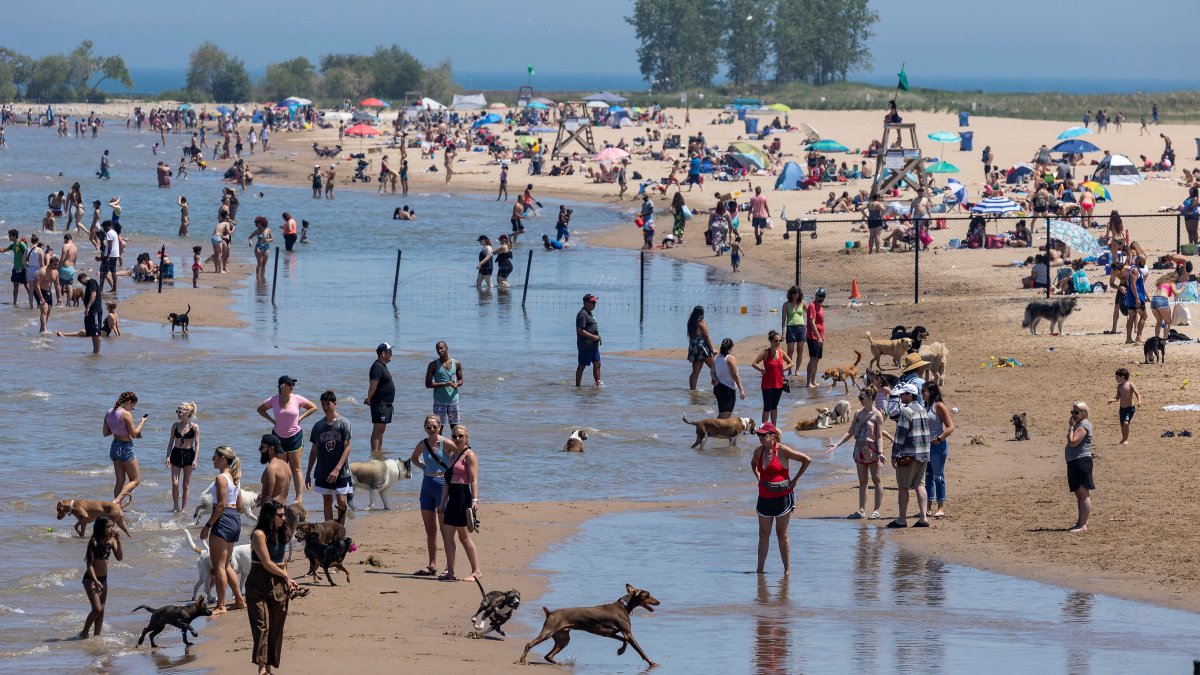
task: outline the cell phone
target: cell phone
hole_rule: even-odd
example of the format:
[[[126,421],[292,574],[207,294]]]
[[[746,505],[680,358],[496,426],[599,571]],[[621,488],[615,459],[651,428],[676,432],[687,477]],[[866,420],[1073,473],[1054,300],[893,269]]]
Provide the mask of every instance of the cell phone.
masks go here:
[[[145,419],[149,417],[150,416],[149,413],[144,413],[142,417],[142,419]]]

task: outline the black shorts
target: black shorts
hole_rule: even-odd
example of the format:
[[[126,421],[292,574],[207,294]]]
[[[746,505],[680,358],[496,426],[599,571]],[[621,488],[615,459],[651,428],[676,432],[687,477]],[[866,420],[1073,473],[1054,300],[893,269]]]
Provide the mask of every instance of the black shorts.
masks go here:
[[[756,508],[757,514],[762,517],[772,518],[779,517],[789,514],[794,509],[794,494],[790,492],[788,494],[776,497],[767,497],[759,496]]]
[[[513,233],[520,233],[524,232],[524,227],[520,218],[515,217],[510,219],[511,227]]]
[[[232,544],[236,544],[240,537],[240,515],[235,507],[227,506],[221,513],[217,521],[216,525],[212,528],[211,533]]]
[[[23,268],[19,270],[14,269],[10,274],[10,281],[15,284],[23,284],[27,283],[27,276],[26,269]]]
[[[823,341],[817,341],[810,338],[806,340],[808,352],[810,359],[819,359],[823,357]]]
[[[762,391],[763,404],[764,412],[777,410],[783,392],[782,388],[764,389]]]
[[[374,404],[370,405],[371,424],[390,424],[393,416],[393,403],[383,403],[381,404]]]
[[[1078,459],[1067,462],[1067,474],[1069,489],[1071,492],[1075,492],[1081,487],[1085,487],[1089,490],[1095,490],[1092,474],[1093,468],[1093,461],[1092,457],[1083,457]]]
[[[444,514],[444,524],[455,527],[467,527],[468,511],[471,507],[472,499],[471,491],[468,485],[460,483],[450,483],[446,507]]]
[[[97,312],[93,313],[89,312],[84,316],[84,325],[85,335],[89,337],[95,337],[100,336],[103,326],[103,320],[101,314]]]
[[[115,275],[118,258],[106,256],[102,258],[100,268],[100,274],[103,275],[109,273],[114,273]]]
[[[718,409],[719,413],[733,412],[736,403],[737,393],[735,389],[718,382],[714,387],[713,391],[717,401]]]
[[[761,218],[755,217],[751,219],[752,227],[756,229],[763,229],[767,227],[767,218]]]
[[[196,457],[196,448],[187,448],[173,447],[171,451],[169,461],[172,466],[180,468],[190,468],[194,462]]]
[[[1130,423],[1136,411],[1136,406],[1119,407],[1119,422],[1122,424],[1126,424]]]

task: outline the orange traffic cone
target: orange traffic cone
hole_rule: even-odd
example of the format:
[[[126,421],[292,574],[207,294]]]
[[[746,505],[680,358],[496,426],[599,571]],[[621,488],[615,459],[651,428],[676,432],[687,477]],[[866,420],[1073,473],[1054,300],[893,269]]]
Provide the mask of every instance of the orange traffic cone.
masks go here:
[[[856,300],[861,298],[858,287],[856,279],[852,279],[852,284],[850,296],[849,296],[851,300]]]

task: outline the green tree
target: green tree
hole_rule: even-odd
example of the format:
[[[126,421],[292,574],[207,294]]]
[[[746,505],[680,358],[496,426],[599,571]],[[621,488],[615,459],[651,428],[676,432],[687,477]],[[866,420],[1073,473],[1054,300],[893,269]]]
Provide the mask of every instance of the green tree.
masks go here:
[[[418,58],[394,44],[388,47],[377,47],[370,57],[368,63],[368,68],[371,74],[371,89],[370,94],[378,97],[400,99],[406,91],[420,89],[424,68]]]
[[[0,100],[9,101],[17,99],[21,94],[23,89],[28,83],[32,74],[34,61],[30,57],[0,46]]]
[[[317,87],[316,67],[306,58],[301,56],[284,62],[267,65],[265,76],[259,86],[260,96],[265,100],[277,100],[292,96],[302,96],[311,98],[315,95]]]
[[[224,64],[215,74],[213,80],[212,96],[214,101],[234,103],[249,101],[253,92],[250,77],[241,58],[229,57]]]
[[[760,82],[769,68],[775,4],[774,0],[722,0],[720,10],[725,19],[726,28],[721,44],[721,51],[727,70],[727,76],[734,85],[739,87]]]
[[[633,27],[640,46],[637,51],[640,71],[644,79],[657,89],[680,89],[689,87],[710,85],[718,70],[718,41],[715,37],[722,33],[722,16],[718,4],[705,0],[636,0],[632,15],[624,18]]]
[[[364,73],[349,67],[338,66],[323,70],[323,75],[321,81],[321,90],[326,98],[339,99],[348,98],[356,102],[366,96],[370,85],[370,78]]]
[[[451,61],[445,60],[431,68],[426,68],[421,79],[420,88],[424,95],[449,105],[453,96],[461,90],[454,82]]]
[[[777,82],[805,81],[814,84],[824,84],[836,81],[843,81],[852,70],[869,67],[871,59],[866,42],[872,35],[871,27],[878,19],[878,14],[869,8],[868,0],[778,0],[773,35]]]
[[[230,59],[229,55],[212,42],[205,42],[192,51],[189,58],[189,65],[186,82],[186,89],[210,97],[215,97],[215,88],[218,77]]]
[[[25,94],[26,99],[41,102],[51,102],[64,101],[70,98],[72,93],[69,83],[71,75],[71,63],[66,57],[60,54],[46,56],[34,62]]]

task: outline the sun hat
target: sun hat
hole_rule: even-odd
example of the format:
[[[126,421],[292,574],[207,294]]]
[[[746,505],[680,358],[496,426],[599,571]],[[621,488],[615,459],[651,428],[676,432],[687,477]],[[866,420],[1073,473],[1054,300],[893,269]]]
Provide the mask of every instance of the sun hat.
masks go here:
[[[902,371],[903,374],[923,367],[929,365],[929,362],[922,359],[918,353],[909,353],[904,356],[905,366]]]
[[[382,342],[377,346],[376,350],[377,354],[381,354],[385,352],[389,352],[392,351],[393,347],[390,343],[386,342]]]

